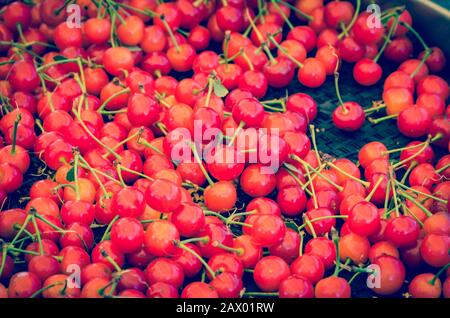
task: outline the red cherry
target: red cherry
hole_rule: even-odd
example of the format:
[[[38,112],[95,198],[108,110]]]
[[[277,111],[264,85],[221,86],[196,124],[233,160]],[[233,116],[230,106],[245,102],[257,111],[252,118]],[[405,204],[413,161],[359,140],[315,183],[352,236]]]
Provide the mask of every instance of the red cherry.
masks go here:
[[[260,289],[267,292],[272,291],[277,291],[279,288],[281,283],[290,275],[290,271],[289,267],[286,262],[282,259],[276,256],[268,256],[261,259],[256,265],[254,270],[253,275],[255,282]]]
[[[285,187],[279,190],[277,197],[277,202],[280,206],[280,208],[283,214],[291,217],[298,215],[303,212],[306,206],[306,196],[304,190],[298,186],[293,186]]]
[[[298,79],[300,83],[307,87],[312,88],[316,88],[320,86],[325,82],[326,78],[326,70],[324,64],[319,59],[315,58],[308,58],[303,62],[303,66],[299,70],[298,75]]]
[[[309,281],[304,278],[300,276],[293,275],[289,277],[280,283],[279,288],[279,298],[313,298],[314,294],[313,285]]]
[[[187,204],[183,203],[174,211],[172,215],[171,220],[178,230],[180,234],[185,237],[192,237],[196,236],[205,224],[205,220],[204,213],[202,209],[196,205],[192,204]]]
[[[125,217],[116,221],[113,225],[111,229],[111,243],[124,253],[131,253],[136,251],[140,249],[144,240],[144,230],[142,224],[134,218],[129,217]]]
[[[450,238],[445,235],[429,234],[424,237],[420,248],[420,252],[424,261],[428,264],[434,267],[442,267],[450,261],[450,257],[448,253],[450,246]]]
[[[364,123],[365,119],[365,114],[362,107],[358,103],[354,102],[345,102],[345,103],[335,108],[332,114],[332,118],[333,122],[337,128],[347,131],[355,131],[361,128]]]
[[[374,284],[374,286],[370,288],[376,293],[380,295],[389,295],[393,294],[399,290],[402,286],[404,282],[405,276],[405,268],[403,264],[399,259],[392,256],[386,256],[381,256],[374,260],[372,264],[380,266],[376,273],[380,275],[379,280],[379,284]]]
[[[400,132],[406,136],[409,137],[415,138],[423,136],[428,133],[429,128],[432,122],[432,119],[429,112],[425,108],[414,106],[409,106],[401,111],[397,119],[397,125]]]
[[[271,215],[258,215],[255,219],[252,225],[251,231],[251,235],[255,243],[262,246],[267,247],[280,244],[284,238],[286,230],[286,226],[282,220],[279,216]]]
[[[211,287],[213,287],[221,298],[236,298],[240,297],[241,289],[242,291],[243,285],[242,280],[236,275],[232,273],[228,272],[222,272],[215,277],[211,282]]]
[[[173,211],[178,208],[181,202],[181,193],[179,187],[170,181],[162,179],[155,179],[149,186],[145,194],[145,198],[147,203],[151,207],[159,211],[167,213]]]
[[[272,192],[276,185],[276,178],[274,174],[270,172],[270,168],[258,164],[248,166],[241,175],[240,182],[242,190],[247,194],[253,197],[260,197],[265,196]]]
[[[335,276],[330,276],[323,279],[318,282],[315,288],[315,298],[351,298],[351,288],[348,282],[343,278]]]
[[[149,224],[146,230],[144,240],[144,246],[146,251],[156,256],[164,256],[173,255],[176,250],[175,241],[178,241],[180,236],[178,230],[174,224],[168,221],[163,220],[159,220]]]
[[[219,298],[219,294],[218,293],[213,286],[203,282],[193,282],[189,284],[183,289],[181,296],[181,298]]]
[[[287,228],[282,242],[278,245],[273,246],[269,247],[270,254],[276,256],[280,257],[286,261],[289,265],[295,259],[299,256],[300,239],[298,233],[294,230],[290,228]]]
[[[184,278],[184,274],[181,265],[170,259],[161,257],[154,260],[146,267],[145,271],[145,275],[147,283],[151,285],[152,284],[160,282],[166,283],[178,288],[182,285]]]
[[[382,75],[382,69],[380,65],[372,59],[365,58],[358,61],[355,65],[353,69],[353,75],[356,81],[360,84],[364,86],[371,86],[377,83],[380,79]]]

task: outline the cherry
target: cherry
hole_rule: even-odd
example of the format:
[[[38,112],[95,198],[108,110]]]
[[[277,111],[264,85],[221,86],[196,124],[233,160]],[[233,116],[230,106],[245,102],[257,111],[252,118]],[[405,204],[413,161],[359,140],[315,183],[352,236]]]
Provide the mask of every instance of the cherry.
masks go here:
[[[145,194],[145,198],[147,203],[153,208],[160,211],[165,213],[173,211],[179,207],[181,199],[181,193],[179,187],[170,181],[162,179],[155,179],[149,186]]]
[[[115,266],[123,267],[125,261],[124,254],[109,240],[104,240],[95,246],[92,252],[92,262],[96,263],[97,262],[102,263],[108,266],[112,270],[117,270]],[[112,258],[112,262],[108,259],[108,258]],[[114,262],[117,265],[113,265]]]
[[[176,288],[173,285],[162,282],[158,282],[149,286],[147,290],[146,294],[148,298],[178,298],[178,292]]]
[[[188,43],[192,45],[197,51],[205,50],[208,46],[210,41],[211,35],[208,29],[200,25],[196,25],[198,26],[193,27],[190,32],[188,36]]]
[[[406,136],[410,137],[415,138],[423,136],[427,133],[432,122],[432,118],[426,108],[414,106],[410,106],[400,111],[397,121],[397,125],[400,132]]]
[[[350,233],[341,237],[339,243],[339,248],[341,261],[345,261],[347,259],[351,259],[353,263],[358,264],[362,264],[366,263],[367,259],[368,259],[369,255],[370,244],[367,238],[354,233]]]
[[[427,59],[425,61],[430,71],[434,73],[438,73],[443,70],[446,64],[446,60],[445,56],[443,52],[440,48],[436,47],[431,47],[431,52]],[[424,51],[419,54],[419,59],[423,59],[424,55],[425,55],[425,51]]]
[[[210,284],[218,293],[219,297],[224,298],[236,298],[240,297],[241,289],[242,291],[243,285],[242,280],[235,274],[228,272],[222,272],[213,279]]]
[[[335,108],[332,114],[332,118],[333,122],[337,128],[347,131],[355,131],[361,128],[364,123],[365,119],[365,114],[362,107],[358,103],[354,102],[346,102],[341,105]]]
[[[244,27],[244,20],[243,11],[235,7],[228,5],[221,8],[217,10],[216,15],[217,23],[220,29],[224,31],[241,32]]]
[[[362,45],[357,42],[351,37],[345,37],[341,42],[339,46],[339,56],[341,57],[343,61],[347,62],[352,63],[356,62],[360,60],[364,57],[366,53],[365,46]]]
[[[322,61],[316,58],[308,58],[303,62],[303,66],[299,70],[298,75],[298,79],[300,83],[307,87],[312,88],[316,88],[320,86],[325,82],[326,78],[326,71],[325,66]]]
[[[19,189],[22,184],[23,176],[20,170],[15,166],[8,163],[0,163],[0,187],[7,193],[11,193]]]
[[[430,73],[426,64],[421,65],[421,61],[417,59],[409,59],[405,61],[399,66],[398,70],[403,71],[411,75],[415,72],[416,72],[416,73],[413,78],[413,79],[416,84],[418,83]],[[417,73],[416,70],[416,69],[418,69]]]
[[[290,273],[289,267],[285,261],[279,257],[275,256],[268,256],[263,258],[256,264],[253,275],[255,282],[260,289],[267,292],[272,291],[277,291],[284,280],[289,277]]]
[[[14,90],[19,90],[25,92],[32,92],[38,87],[40,83],[38,75],[35,67],[33,63],[29,61],[25,60],[22,60],[15,62],[10,71],[8,78],[8,80]]]
[[[352,18],[354,10],[353,6],[351,2],[345,1],[330,1],[324,8],[324,18],[326,23],[328,27],[332,28],[337,29],[349,24]]]
[[[406,37],[399,37],[401,38],[396,38],[392,40],[386,47],[384,52],[384,56],[389,60],[399,63],[404,61],[408,59],[412,55],[413,49],[413,45],[410,39]]]
[[[186,277],[192,277],[198,274],[202,268],[202,264],[199,259],[190,252],[182,248],[178,248],[174,255],[171,258],[182,266],[184,273]],[[197,246],[190,243],[186,243],[185,246],[196,253],[200,255],[200,251]]]
[[[253,222],[251,230],[251,236],[255,243],[259,245],[264,247],[268,247],[280,244],[283,240],[286,232],[286,227],[283,221],[279,216],[271,215],[258,215]]]
[[[44,290],[41,295],[45,298],[76,298],[80,297],[81,290],[75,286],[71,288],[66,288],[66,284],[69,278],[69,276],[62,274],[56,274],[49,277],[44,281],[43,286]]]
[[[440,279],[434,279],[434,275],[430,273],[424,273],[418,275],[414,277],[410,283],[408,288],[408,292],[410,293],[413,298],[440,298],[442,291],[442,287]]]
[[[387,150],[386,146],[382,143],[377,141],[373,141],[366,144],[361,148],[358,154],[358,158],[359,162],[363,168],[367,168],[367,167],[370,163],[376,159],[388,159],[389,156]]]
[[[450,216],[444,212],[439,212],[435,214],[434,214],[426,219],[423,226],[423,229],[425,233],[426,234],[449,235],[450,231]]]
[[[405,278],[405,268],[403,264],[399,259],[392,256],[387,255],[383,255],[375,259],[372,264],[379,266],[379,270],[377,270],[376,274],[379,275],[379,284],[374,284],[374,286],[370,287],[374,292],[380,295],[389,295],[393,294],[399,290],[402,286]]]
[[[336,249],[332,241],[324,237],[317,237],[319,238],[314,238],[309,241],[308,242],[305,247],[305,254],[313,255],[320,258],[323,263],[325,269],[330,269],[333,265],[333,263],[336,258]]]
[[[113,290],[109,280],[102,278],[94,278],[86,283],[83,287],[81,291],[81,297],[84,298],[102,298],[106,295],[114,295],[114,290]]]
[[[400,161],[404,162],[407,166],[411,165],[413,161],[420,163],[432,162],[434,158],[434,152],[430,145],[424,145],[427,147],[423,147],[419,141],[414,141],[407,144],[404,150],[401,151],[400,157]],[[425,149],[421,151],[421,148]]]
[[[353,69],[353,75],[356,81],[360,84],[364,86],[371,86],[377,83],[380,79],[382,75],[382,69],[380,65],[375,61],[371,59],[365,58],[358,61],[355,65]]]
[[[339,58],[338,52],[333,46],[327,45],[328,46],[323,46],[318,49],[316,53],[316,58],[322,62],[325,67],[326,71],[326,74],[329,75],[333,74],[336,68]]]
[[[84,27],[84,32],[86,37],[91,43],[96,44],[102,44],[107,42],[110,36],[111,28],[111,23],[108,19],[90,18],[85,22]]]
[[[297,93],[289,96],[286,102],[286,108],[291,111],[303,113],[306,115],[308,122],[312,121],[316,118],[317,114],[317,105],[312,97],[304,93]]]
[[[449,86],[445,80],[438,76],[434,75],[428,75],[418,82],[417,87],[417,95],[421,95],[426,93],[435,94],[441,97],[445,101],[449,97],[450,93]]]
[[[314,292],[312,284],[304,278],[300,276],[292,275],[287,278],[280,283],[279,288],[279,298],[314,298]]]
[[[269,86],[277,88],[285,87],[291,82],[294,77],[294,65],[288,58],[282,57],[277,57],[272,60],[267,62],[263,68],[263,72],[267,79]]]
[[[444,113],[445,109],[445,103],[439,95],[427,93],[422,93],[424,94],[419,95],[416,101],[416,106],[417,106],[426,110],[433,119],[438,117]]]
[[[12,276],[9,283],[8,294],[8,298],[29,298],[40,289],[42,285],[41,281],[37,275],[31,272],[18,272]]]
[[[41,281],[45,281],[49,277],[59,273],[59,264],[57,260],[53,256],[45,255],[37,255],[31,259],[31,260],[28,264],[28,271],[36,275]]]
[[[192,204],[187,204],[183,203],[174,211],[172,215],[171,220],[178,230],[181,236],[188,237],[192,237],[196,236],[203,227],[205,223],[205,219],[204,214],[202,209],[196,205]]]
[[[287,36],[287,40],[295,40],[299,42],[303,45],[307,52],[309,52],[316,46],[316,42],[317,40],[316,35],[312,28],[311,28],[307,26],[295,26],[294,28],[290,30]]]
[[[219,298],[219,295],[215,288],[211,285],[203,282],[191,282],[185,287],[184,288],[181,294],[181,298]]]
[[[31,8],[25,4],[19,1],[15,1],[5,7],[5,10],[2,15],[5,25],[12,31],[16,31],[19,25],[24,30],[28,29],[31,21]]]
[[[388,89],[396,87],[400,87],[407,88],[412,93],[414,93],[415,87],[414,81],[409,76],[409,74],[402,71],[395,71],[390,74],[387,77],[384,82],[384,90],[388,90]]]
[[[300,240],[297,232],[292,229],[287,228],[282,242],[278,245],[273,246],[269,247],[270,254],[276,256],[283,258],[289,265],[292,261],[298,258],[299,254]]]
[[[423,163],[416,166],[411,172],[409,176],[409,180],[410,186],[416,186],[418,185],[427,188],[429,191],[435,185],[439,183],[440,178],[431,164],[427,163]]]
[[[61,236],[60,240],[60,244],[62,247],[71,246],[78,246],[82,248],[91,249],[94,243],[94,236],[93,232],[90,227],[81,223],[75,222],[66,227],[67,231]]]
[[[216,273],[226,272],[234,274],[239,278],[242,278],[244,268],[242,262],[238,257],[233,254],[227,253],[223,253],[221,254],[216,254],[212,256],[208,262],[208,266]]]
[[[216,212],[225,211],[231,209],[235,206],[237,199],[237,193],[236,188],[232,182],[228,181],[220,181],[210,185],[205,189],[204,194],[204,199],[206,207],[211,210]]]
[[[267,91],[268,85],[267,79],[262,72],[253,70],[249,70],[244,72],[239,81],[238,85],[239,89],[246,90],[250,92],[253,96],[257,98],[261,98],[265,95]]]
[[[53,35],[56,46],[61,50],[63,50],[69,47],[82,47],[82,32],[80,28],[73,28],[67,23],[65,22],[58,25],[55,29]]]
[[[320,280],[317,284],[315,288],[315,298],[350,298],[351,294],[351,288],[348,282],[343,278],[335,276],[330,276]]]
[[[385,32],[383,25],[377,26],[379,25],[369,27],[370,23],[367,22],[371,19],[370,13],[366,12],[362,12],[358,17],[355,22],[352,29],[352,34],[355,39],[358,43],[365,44],[365,45],[378,43],[382,38]],[[390,27],[388,25],[388,30]]]
[[[249,195],[253,197],[260,197],[265,196],[272,192],[276,185],[276,179],[275,174],[271,173],[263,166],[259,164],[254,164],[248,166],[241,175],[240,182],[241,187],[244,192]]]
[[[166,256],[171,255],[175,252],[176,248],[174,241],[179,240],[179,234],[178,230],[173,223],[163,220],[159,220],[149,224],[146,230],[144,240],[144,246],[146,251],[156,256]]]
[[[306,196],[304,190],[298,186],[294,185],[280,189],[277,195],[277,201],[283,214],[287,216],[294,216],[298,215],[303,212],[306,206]]]
[[[450,261],[450,256],[448,255],[448,251],[450,244],[450,240],[448,236],[445,235],[429,234],[424,236],[420,249],[420,253],[424,261],[428,264],[434,267],[442,267]]]
[[[111,229],[111,240],[112,244],[118,248],[121,252],[126,253],[130,253],[135,252],[140,249],[144,240],[144,230],[140,222],[134,218],[128,217],[123,217],[114,223]]]

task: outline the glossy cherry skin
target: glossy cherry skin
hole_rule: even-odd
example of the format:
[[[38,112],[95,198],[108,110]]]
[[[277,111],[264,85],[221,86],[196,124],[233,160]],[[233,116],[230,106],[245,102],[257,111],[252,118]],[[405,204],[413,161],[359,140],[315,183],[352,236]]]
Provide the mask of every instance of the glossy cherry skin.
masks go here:
[[[176,247],[173,241],[178,241],[180,237],[178,230],[173,223],[163,220],[159,220],[149,224],[146,230],[144,240],[144,246],[146,251],[151,254],[157,256],[167,256],[172,255],[176,252]]]
[[[257,215],[252,223],[251,234],[254,242],[259,245],[264,247],[268,247],[280,244],[283,240],[285,235],[286,230],[286,226],[282,220],[279,216],[271,215]]]
[[[240,277],[235,274],[228,272],[222,272],[215,277],[210,283],[213,288],[217,291],[218,295],[222,298],[240,298],[240,293],[243,287],[243,283]]]
[[[289,59],[282,57],[278,57],[273,60],[266,63],[263,69],[263,72],[266,77],[268,81],[269,86],[277,88],[285,87],[291,82],[294,77],[295,73],[294,65]]]
[[[317,104],[311,96],[304,93],[297,93],[289,96],[286,103],[286,109],[296,112],[304,112],[307,118],[308,122],[312,121],[316,118],[317,114]]]
[[[450,244],[450,237],[443,235],[429,234],[424,237],[421,245],[420,250],[421,255],[424,261],[428,264],[434,267],[442,267],[450,261],[450,256],[448,255],[448,251]]]
[[[159,211],[167,213],[175,210],[180,205],[181,201],[181,193],[179,187],[172,182],[162,179],[155,179],[150,185],[147,190],[145,194],[146,201],[149,206]]]
[[[8,298],[28,298],[31,296],[41,288],[42,284],[38,276],[33,273],[29,272],[19,272],[12,276],[9,283],[8,294]]]
[[[325,270],[331,268],[336,257],[336,249],[332,241],[324,237],[317,237],[319,238],[311,239],[305,246],[305,254],[313,255],[318,257],[322,260]]]
[[[347,222],[352,232],[364,236],[369,236],[379,231],[380,227],[380,218],[378,210],[374,204],[365,201],[363,201],[354,205],[350,212]]]
[[[257,262],[261,259],[262,255],[262,247],[261,247],[254,243],[253,238],[249,235],[244,234],[237,237],[233,240],[233,248],[240,250],[242,252],[238,256],[242,262],[245,268],[254,268]]]
[[[278,257],[274,256],[268,256],[263,258],[256,264],[255,269],[253,275],[255,282],[260,289],[267,292],[272,291],[277,291],[282,281],[286,279],[290,275],[290,271],[289,267],[286,262],[282,259]]]
[[[370,287],[374,292],[380,295],[390,295],[396,292],[400,289],[403,284],[405,277],[405,268],[403,264],[399,259],[392,256],[384,256],[380,256],[371,263],[379,266],[378,274],[380,275],[379,281],[379,285],[375,284],[376,286]]]
[[[242,172],[245,166],[244,161],[244,156],[233,148],[225,146],[218,148],[214,151],[211,154],[207,159],[207,166],[208,170],[215,179],[221,180],[230,181],[238,177]]]
[[[237,191],[235,186],[232,182],[228,181],[219,181],[214,184],[207,187],[204,192],[204,199],[206,207],[211,210],[216,212],[225,211],[231,209],[235,206],[237,199]]]
[[[215,288],[209,284],[202,282],[193,282],[189,284],[183,289],[183,290],[181,294],[181,298],[219,298],[219,295]]]
[[[122,217],[138,217],[142,214],[145,207],[144,195],[140,190],[130,187],[126,187],[114,194],[112,199],[111,206],[116,213]]]
[[[413,298],[440,298],[442,291],[442,286],[441,282],[439,278],[434,280],[434,284],[429,283],[434,279],[434,274],[428,273],[424,273],[418,275],[413,278],[409,285],[408,290]]]
[[[260,197],[265,196],[272,192],[276,186],[276,179],[275,174],[271,173],[268,167],[265,167],[259,164],[255,164],[249,166],[245,169],[241,175],[240,181],[242,190],[249,195],[253,197]]]
[[[249,91],[254,97],[258,98],[262,98],[266,94],[268,87],[268,82],[266,76],[262,72],[254,70],[248,70],[243,73],[239,80],[238,87],[240,89]]]
[[[277,201],[283,214],[287,216],[294,216],[298,215],[303,212],[306,206],[306,196],[304,190],[298,186],[294,185],[294,186],[285,187],[279,190],[277,197]]]
[[[376,141],[365,144],[362,148],[361,148],[358,154],[358,159],[362,167],[365,168],[374,160],[379,158],[388,159],[389,157],[386,146],[383,143]]]
[[[27,92],[33,92],[39,85],[39,78],[34,65],[30,61],[22,60],[15,63],[11,69],[9,74],[8,79],[11,85],[15,90]]]
[[[351,132],[360,129],[364,123],[365,119],[365,114],[362,108],[358,103],[354,102],[346,102],[342,105],[336,107],[332,114],[332,118],[333,122],[338,129],[340,129]]]
[[[140,249],[144,240],[144,230],[142,225],[139,221],[134,218],[130,217],[123,217],[115,222],[111,228],[111,232],[110,234],[112,243],[121,251],[124,253],[131,253],[136,251]]]
[[[397,119],[397,125],[400,132],[407,137],[416,138],[420,137],[424,135],[428,132],[432,122],[432,119],[429,112],[425,108],[414,106],[409,106],[401,111]]]
[[[178,230],[181,236],[186,237],[192,237],[196,236],[199,232],[205,225],[205,219],[203,210],[195,204],[189,204],[183,203],[174,211],[172,215],[171,220]]]
[[[353,69],[353,74],[354,78],[360,85],[367,86],[371,86],[377,83],[380,79],[382,75],[382,70],[381,66],[374,61],[367,58],[365,58],[358,61],[355,65]]]
[[[158,282],[163,282],[172,285],[177,288],[181,286],[183,282],[184,278],[184,273],[182,268],[179,264],[174,261],[167,258],[156,258],[146,267],[145,271],[145,275],[147,283],[151,285]]]
[[[300,83],[307,87],[312,88],[316,88],[321,86],[325,82],[326,78],[326,71],[325,66],[321,60],[314,58],[308,58],[303,62],[303,66],[299,70],[298,75],[298,79]]]
[[[442,50],[438,47],[432,47],[431,49],[431,53],[426,60],[426,63],[429,69],[432,73],[438,73],[443,70],[446,64],[446,59],[444,54]],[[425,50],[419,54],[419,59],[422,59],[425,54]]]
[[[355,40],[364,45],[378,43],[384,34],[384,28],[382,25],[373,27],[369,27],[370,24],[368,22],[371,18],[370,13],[362,12],[356,20],[352,30]]]
[[[313,298],[314,294],[313,285],[306,279],[301,276],[293,275],[287,278],[280,283],[279,288],[279,298]]]
[[[323,279],[318,282],[315,288],[315,298],[350,298],[351,294],[351,288],[348,282],[343,278],[335,276],[330,276]]]

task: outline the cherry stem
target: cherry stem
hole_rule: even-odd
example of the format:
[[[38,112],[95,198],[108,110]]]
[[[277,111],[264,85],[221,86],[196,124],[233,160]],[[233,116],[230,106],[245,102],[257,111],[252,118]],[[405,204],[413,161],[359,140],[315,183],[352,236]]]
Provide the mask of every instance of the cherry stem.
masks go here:
[[[161,155],[164,155],[164,153],[156,147],[147,141],[147,140],[139,138],[138,139],[137,143],[143,145],[148,148],[149,148],[157,153]]]
[[[102,242],[108,239],[109,239],[109,233],[114,223],[118,220],[120,216],[118,215],[116,215],[110,222],[107,227],[100,241]]]
[[[130,88],[125,88],[113,94],[106,99],[101,105],[98,109],[97,111],[98,113],[102,113],[104,109],[110,101],[116,97],[117,97],[123,94],[128,93],[130,92]]]
[[[429,283],[434,286],[435,282],[443,272],[447,270],[447,268],[449,268],[450,267],[450,263],[448,263],[442,267],[434,276],[433,278]]]
[[[51,227],[55,229],[59,232],[63,233],[67,231],[66,230],[56,225],[52,222],[48,220],[43,216],[39,214],[36,210],[32,209],[33,212],[35,217],[45,223]]]
[[[298,67],[301,68],[303,67],[303,64],[292,56],[293,55],[290,55],[288,51],[283,47],[274,39],[273,35],[269,34],[268,33],[268,38],[282,53]]]
[[[426,217],[429,217],[433,215],[428,209],[416,200],[415,199],[415,198],[406,192],[404,191],[398,191],[398,194],[409,200],[414,204],[428,216]]]
[[[448,164],[447,164],[440,168],[434,171],[437,171],[435,172],[439,174],[443,172],[449,168],[450,168],[450,163]]]
[[[410,74],[410,78],[414,78],[430,55],[431,54],[431,50],[428,46],[424,40],[420,35],[412,26],[407,23],[403,21],[399,22],[412,33],[419,41],[424,48],[425,52],[419,64],[415,70]]]
[[[338,71],[340,64],[339,59],[338,62],[337,62],[334,74],[334,78],[335,90],[337,98],[338,98],[339,104],[342,108],[342,112],[345,114],[349,113],[348,112],[348,110],[344,107],[344,103],[340,93],[339,84],[339,71]]]
[[[259,41],[262,43],[264,42],[264,38],[259,30],[255,24],[254,20],[253,19],[250,15],[249,10],[247,10],[246,9],[245,14],[249,22],[251,27],[257,36]],[[262,18],[262,15],[261,16]]]
[[[369,113],[377,112],[379,110],[386,108],[386,105],[385,104],[381,104],[383,105],[375,106],[370,108],[364,109],[364,113],[368,114]]]
[[[222,249],[229,252],[237,254],[237,256],[242,256],[244,252],[244,249],[242,248],[234,248],[224,245],[221,243],[217,241],[216,241],[212,243],[212,246],[218,248]]]
[[[241,121],[239,124],[232,137],[228,144],[228,146],[232,146],[234,143],[234,142],[238,135],[245,125],[245,122]]]
[[[329,215],[327,216],[323,216],[308,220],[311,224],[322,220],[335,219],[346,219],[349,217],[346,215]],[[305,223],[299,226],[298,227],[298,231],[302,230],[307,226],[309,226]]]
[[[355,278],[361,274],[361,272],[357,271],[359,272],[354,273],[350,279],[349,278],[348,284],[351,285],[351,284],[355,279]]]
[[[244,296],[262,296],[275,297],[279,296],[279,293],[277,292],[246,292],[245,291]]]
[[[231,32],[228,29],[225,33],[224,38],[223,50],[223,54],[226,66],[227,64],[228,66],[228,52],[230,37]]]
[[[303,214],[303,218],[305,223],[303,224],[308,227],[310,231],[312,236],[314,237],[312,238],[317,238],[317,237],[314,227],[306,214]],[[301,228],[301,227],[302,226],[298,227]]]
[[[370,183],[366,181],[360,179],[350,174],[344,170],[340,168],[331,162],[326,162],[326,166],[327,165],[338,171],[342,174],[351,179],[361,184],[366,188],[370,187]]]
[[[311,124],[309,127],[310,132],[313,145],[314,150],[319,166],[321,165],[321,158],[319,154],[316,139],[316,135],[315,126]]]
[[[35,229],[37,241],[38,241],[39,249],[39,254],[42,255],[44,254],[44,250],[42,241],[41,236],[40,230],[36,221],[36,219],[35,215],[32,215],[31,220]]]
[[[211,74],[208,78],[208,89],[204,104],[205,107],[209,106],[214,85],[214,79]]]
[[[271,0],[271,1],[275,8],[281,16],[291,30],[295,28],[294,27],[293,25],[278,4],[276,0]]]
[[[342,32],[338,35],[338,39],[341,40],[343,36],[348,36],[348,31],[351,30],[351,29],[356,21],[357,18],[359,14],[361,5],[361,0],[357,0],[356,7],[354,14],[352,18],[352,19],[348,25],[349,26],[344,26]]]
[[[334,246],[335,244],[336,254],[336,262],[334,271],[333,276],[338,276],[340,271],[340,263],[339,242],[339,238],[337,237],[336,236],[333,240]]]
[[[31,298],[35,298],[45,291],[50,289],[56,286],[60,285],[64,285],[66,283],[62,282],[55,282],[55,283],[45,286],[38,290],[29,297]]]
[[[183,244],[199,242],[206,244],[209,242],[209,237],[207,236],[203,236],[205,237],[197,237],[186,239],[179,242],[182,244]]]
[[[389,169],[389,181],[391,185],[393,194],[393,197],[396,214],[398,216],[400,215],[398,203],[397,194],[397,190],[394,182],[395,180],[393,173],[393,169],[391,166]]]
[[[101,250],[101,254],[114,268],[117,272],[121,272],[122,270],[122,269],[117,263],[105,250]]]
[[[80,199],[80,191],[78,177],[79,156],[79,151],[76,149],[73,151],[74,155],[74,162],[73,166],[74,174],[74,182],[75,186],[76,200],[79,201]]]
[[[190,142],[190,147],[193,153],[194,157],[197,162],[209,185],[212,187],[214,186],[214,182],[209,175],[197,151],[196,143],[194,142]]]
[[[312,194],[313,202],[315,208],[318,208],[318,204],[316,195],[313,183],[312,181],[310,172],[308,166],[304,163],[302,163],[303,166],[307,174],[308,178],[309,182],[310,180],[310,185]]]
[[[396,15],[390,29],[388,34],[381,48],[376,56],[373,60],[376,63],[379,59],[383,53],[385,49],[390,42],[390,38],[391,39],[398,24],[399,18],[399,17],[400,16]]]
[[[393,114],[378,118],[375,119],[371,117],[368,118],[369,122],[373,124],[377,124],[384,121],[395,118],[399,117],[398,116],[398,112],[397,114]]]
[[[285,163],[284,165],[286,169],[286,170],[291,176],[297,182],[301,188],[311,196],[312,196],[312,194],[309,190],[305,184],[303,184],[299,178],[294,174],[299,172],[298,171],[294,171],[289,168],[288,166],[289,165]]]
[[[416,220],[420,227],[423,228],[424,225],[422,221],[417,217],[415,213],[411,212],[411,211],[404,202],[403,204],[402,202],[401,206],[403,210],[403,214],[406,216],[409,215]]]
[[[28,214],[25,219],[21,227],[14,237],[13,240],[9,243],[12,245],[16,244],[15,243],[19,238],[25,230],[27,226],[31,219],[31,215],[29,214]]]
[[[342,191],[343,189],[343,187],[337,184],[329,178],[325,176],[316,169],[312,167],[309,163],[303,160],[297,156],[295,155],[291,155],[291,158],[305,165],[315,173],[325,180],[337,189],[339,190],[337,191]]]
[[[101,181],[97,173],[81,155],[79,155],[79,158],[82,162],[92,174],[96,180],[102,190],[104,197],[109,197],[109,195],[104,185]]]
[[[242,47],[239,53],[239,55],[241,55],[244,59],[246,62],[248,66],[250,71],[254,71],[254,67],[253,64],[248,56],[245,52],[243,48]]]
[[[413,155],[393,165],[394,169],[396,169],[399,167],[415,158],[424,152],[429,145],[434,139],[435,138],[428,137],[428,139],[424,142],[422,143],[423,145],[421,149],[419,150]]]
[[[299,256],[302,256],[303,254],[303,248],[304,238],[305,234],[304,231],[299,231],[299,241],[300,239],[299,246]]]
[[[387,215],[388,207],[390,200],[391,184],[390,179],[388,183],[387,181],[387,186],[386,191],[384,205],[384,216],[386,217]]]
[[[370,193],[369,193],[365,199],[365,201],[370,202],[370,201],[378,188],[380,185],[383,179],[383,178],[381,175],[376,182]]]
[[[313,17],[303,12],[293,5],[285,1],[281,0],[275,0],[278,2],[288,7],[297,13],[297,14],[306,19],[309,21],[312,21],[313,19]]]
[[[180,51],[180,48],[178,43],[169,25],[165,19],[164,15],[161,15],[160,18],[165,28],[168,33],[171,40],[175,48],[177,53],[181,52]]]
[[[417,162],[415,161],[411,163],[403,176],[400,182],[402,184],[403,184],[407,181],[406,180],[410,173],[414,168],[417,164]],[[395,181],[397,181],[396,179]]]
[[[117,5],[124,8],[134,11],[143,15],[146,15],[150,17],[153,17],[158,15],[156,12],[149,9],[141,10],[134,7],[126,4],[124,3],[116,2]]]
[[[181,242],[177,241],[175,241],[174,244],[178,247],[190,253],[198,259],[203,265],[213,280],[216,276],[216,274],[202,257],[196,252]]]
[[[13,128],[13,137],[11,151],[11,155],[15,155],[16,151],[17,135],[18,126],[22,118],[22,116],[20,112],[19,112],[16,117]]]

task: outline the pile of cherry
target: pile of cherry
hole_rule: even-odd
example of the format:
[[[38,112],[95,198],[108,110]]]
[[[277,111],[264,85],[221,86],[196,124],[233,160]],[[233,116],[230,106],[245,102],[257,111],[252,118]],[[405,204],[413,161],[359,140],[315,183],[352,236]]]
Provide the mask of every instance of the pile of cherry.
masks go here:
[[[360,1],[286,0],[261,1],[253,0],[178,0],[173,2],[150,0],[35,0],[11,3],[0,9],[0,95],[1,99],[0,144],[0,297],[185,297],[351,297],[354,280],[362,282],[377,295],[396,295],[406,289],[411,297],[450,297],[450,154],[435,159],[436,146],[449,150],[450,116],[448,83],[436,74],[445,68],[445,56],[438,47],[430,48],[413,27],[412,17],[403,6],[383,10],[380,23],[373,26]],[[399,149],[389,149],[380,141],[369,142],[359,150],[358,162],[326,156],[317,149],[313,122],[319,108],[311,96],[301,92],[270,100],[263,100],[269,87],[281,90],[297,77],[301,87],[320,88],[328,76],[334,76],[338,104],[331,118],[338,129],[356,131],[364,124],[367,114],[372,123],[395,118],[401,134],[417,139]],[[339,69],[342,63],[353,63],[353,77],[362,86],[376,85],[382,77],[382,66],[377,62],[382,57],[400,66],[385,79],[382,101],[365,108],[353,101],[342,101],[339,90]],[[10,208],[14,194],[27,184],[30,195],[20,198],[16,208]],[[224,133],[192,140],[190,135],[198,128],[203,132],[214,130]],[[200,153],[218,139],[224,147],[209,153],[207,162]],[[278,162],[272,171],[263,159],[263,153],[277,154]],[[279,131],[274,144],[254,128]],[[80,26],[67,5],[78,4],[81,12]],[[416,60],[412,57],[414,41],[423,47]],[[213,41],[220,44],[221,52],[207,50]],[[174,160],[172,153],[184,153],[183,160]],[[30,175],[29,169],[34,161],[40,167]],[[241,160],[228,161],[230,153]],[[236,141],[248,137],[245,143]]]

